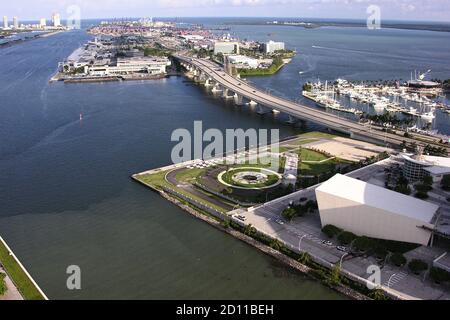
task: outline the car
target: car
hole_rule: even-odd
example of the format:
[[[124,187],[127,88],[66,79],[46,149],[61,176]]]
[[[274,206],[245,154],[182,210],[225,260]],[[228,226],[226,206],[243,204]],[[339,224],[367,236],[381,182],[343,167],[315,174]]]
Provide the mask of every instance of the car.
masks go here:
[[[337,250],[343,252],[348,252],[348,249],[346,247],[342,246],[337,246]]]
[[[280,225],[284,225],[285,224],[284,221],[280,220],[282,219],[278,219],[277,218],[276,223]]]
[[[246,221],[246,217],[242,215],[238,215],[235,217],[242,221]]]
[[[329,246],[333,246],[333,243],[331,241],[325,240],[321,242],[323,243],[322,244]]]
[[[255,89],[253,92],[254,93],[256,93]]]

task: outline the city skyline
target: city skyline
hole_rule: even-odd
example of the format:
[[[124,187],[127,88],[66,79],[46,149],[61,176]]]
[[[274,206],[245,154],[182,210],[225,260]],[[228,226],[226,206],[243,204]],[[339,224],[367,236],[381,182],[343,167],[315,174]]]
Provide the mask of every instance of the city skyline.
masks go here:
[[[17,2],[3,4],[0,15],[9,17],[17,16],[23,21],[37,20],[43,17],[48,17],[54,12],[60,12],[63,19],[69,16],[66,9],[74,5],[79,6],[82,19],[134,17],[152,16],[159,17],[285,17],[310,18],[343,18],[366,19],[368,15],[367,8],[372,5],[376,5],[380,7],[382,19],[393,20],[442,21],[450,20],[450,11],[447,10],[450,0],[427,0],[423,1],[415,0],[397,0],[393,1],[381,0],[244,0],[191,0],[187,1],[175,0],[159,0],[151,4],[142,0],[131,0],[125,8],[122,2],[115,0],[102,0],[94,2],[82,0],[74,1],[64,1],[46,0],[40,1],[38,6],[31,0],[22,0]]]

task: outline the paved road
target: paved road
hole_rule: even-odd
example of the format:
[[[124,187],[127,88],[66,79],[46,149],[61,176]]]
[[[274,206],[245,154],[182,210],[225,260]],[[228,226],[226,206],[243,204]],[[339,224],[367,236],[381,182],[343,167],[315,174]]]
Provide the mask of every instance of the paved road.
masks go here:
[[[368,139],[393,145],[401,145],[405,140],[408,144],[414,142],[420,145],[424,145],[428,144],[412,139],[403,137],[393,134],[383,132],[378,128],[373,127],[355,122],[350,120],[341,118],[323,111],[313,108],[298,104],[292,101],[271,95],[257,88],[251,86],[242,80],[229,75],[220,67],[212,61],[203,59],[196,59],[181,55],[174,55],[177,59],[193,66],[200,70],[214,81],[219,84],[235,93],[262,105],[285,113],[294,117],[322,125],[332,129],[338,131],[353,135],[364,137]],[[450,152],[450,147],[446,149]]]

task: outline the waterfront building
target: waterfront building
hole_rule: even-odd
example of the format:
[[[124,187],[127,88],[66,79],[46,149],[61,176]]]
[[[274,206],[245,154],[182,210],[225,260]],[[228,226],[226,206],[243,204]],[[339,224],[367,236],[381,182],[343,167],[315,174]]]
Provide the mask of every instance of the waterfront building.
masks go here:
[[[450,175],[450,158],[431,156],[424,155],[420,155],[404,154],[402,157],[404,161],[403,169],[403,173],[405,177],[410,182],[414,182],[422,180],[426,175],[430,175],[433,178],[434,182],[440,182],[445,175]]]
[[[283,42],[275,42],[271,40],[263,45],[264,51],[266,54],[270,54],[275,52],[276,51],[285,49],[285,43]]]
[[[3,16],[3,29],[8,29],[9,27],[8,23],[8,19],[7,16]]]
[[[19,22],[18,17],[14,16],[13,19],[13,25],[14,29],[18,29],[19,27]]]
[[[259,64],[258,60],[253,58],[241,55],[232,55],[228,56],[228,62],[236,66],[237,68],[242,69],[254,69],[258,68]]]
[[[218,53],[227,54],[239,54],[240,50],[239,45],[239,43],[235,42],[228,42],[224,41],[226,42],[215,42],[214,47],[214,54],[220,54]]]
[[[413,243],[428,246],[435,226],[434,222],[438,212],[439,206],[374,185],[342,175],[338,174],[317,188],[316,193],[322,226],[332,225],[360,236],[366,236],[372,238]]]
[[[86,66],[88,74],[92,76],[111,76],[124,75],[138,73],[143,73],[153,75],[162,75],[167,73],[167,67],[171,65],[170,60],[166,58],[152,57],[128,57],[126,58],[118,58],[116,65],[108,65],[109,61],[105,61],[104,63],[97,62],[95,65],[88,67]]]
[[[41,29],[42,28],[46,27],[46,20],[45,18],[41,18],[40,21],[39,25]]]
[[[60,15],[59,13],[54,13],[52,16],[52,21],[53,27],[59,27],[61,26],[61,22]]]

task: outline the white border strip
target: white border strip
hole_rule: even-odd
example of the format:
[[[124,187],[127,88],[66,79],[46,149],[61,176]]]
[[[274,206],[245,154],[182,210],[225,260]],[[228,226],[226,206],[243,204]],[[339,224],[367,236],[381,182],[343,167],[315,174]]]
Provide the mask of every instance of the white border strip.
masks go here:
[[[34,285],[45,300],[49,300],[48,298],[35,281],[13,252],[0,235],[0,242],[5,246],[9,253],[16,261],[21,268],[31,281],[33,285]],[[21,293],[19,288],[18,288],[20,293],[23,294],[22,291]],[[15,280],[13,279],[12,279],[13,281]],[[24,299],[26,299],[25,296]]]

